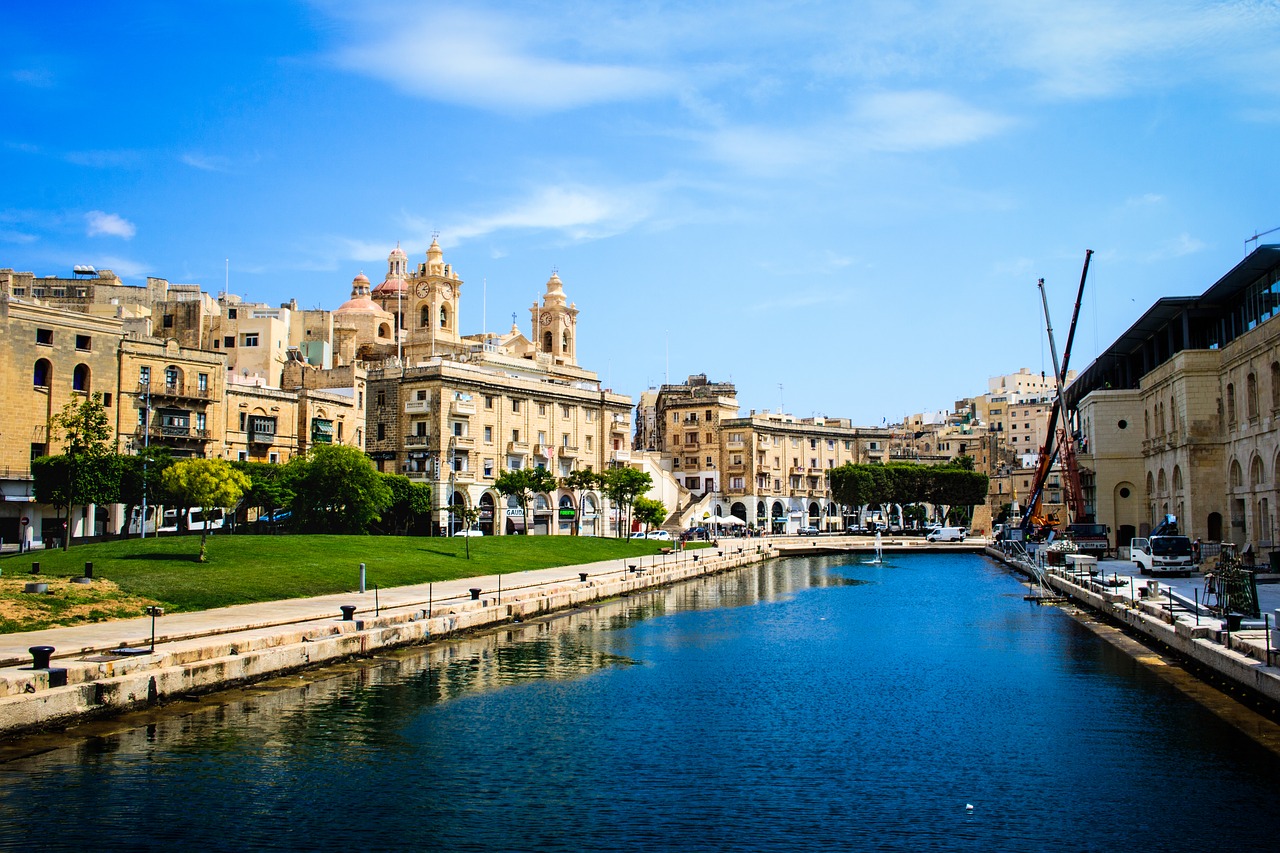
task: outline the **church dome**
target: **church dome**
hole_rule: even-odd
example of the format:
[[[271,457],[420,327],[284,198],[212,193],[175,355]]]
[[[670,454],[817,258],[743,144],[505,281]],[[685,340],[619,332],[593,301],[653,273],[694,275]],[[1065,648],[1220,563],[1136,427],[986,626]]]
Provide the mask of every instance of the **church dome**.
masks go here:
[[[381,314],[386,312],[370,299],[370,283],[368,278],[361,272],[353,280],[351,298],[345,302],[333,313],[340,314],[372,313]]]

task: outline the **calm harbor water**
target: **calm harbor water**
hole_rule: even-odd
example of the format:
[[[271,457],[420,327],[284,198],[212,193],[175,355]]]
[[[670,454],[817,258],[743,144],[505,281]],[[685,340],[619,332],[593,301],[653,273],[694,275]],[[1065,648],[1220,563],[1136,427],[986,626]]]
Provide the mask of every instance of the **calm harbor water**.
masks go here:
[[[1193,850],[1280,843],[1280,762],[1058,611],[1027,604],[1017,581],[987,559],[971,555],[902,555],[876,567],[846,558],[791,559],[632,598],[564,617],[364,663],[330,677],[283,680],[189,714],[161,713],[148,725],[0,765],[0,849],[317,849],[325,847],[442,850]]]

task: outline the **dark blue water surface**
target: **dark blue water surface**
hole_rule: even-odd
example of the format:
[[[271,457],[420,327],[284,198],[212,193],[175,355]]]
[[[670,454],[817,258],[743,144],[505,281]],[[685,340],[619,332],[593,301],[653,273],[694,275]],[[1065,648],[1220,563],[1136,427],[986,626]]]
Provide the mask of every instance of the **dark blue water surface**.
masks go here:
[[[192,713],[158,713],[151,724],[0,766],[0,849],[140,849],[705,850],[1209,850],[1280,845],[1280,761],[1053,608],[1035,607],[1005,570],[978,556],[894,556],[882,567],[833,558],[791,559],[628,599],[561,618],[352,666],[331,677],[281,680]]]

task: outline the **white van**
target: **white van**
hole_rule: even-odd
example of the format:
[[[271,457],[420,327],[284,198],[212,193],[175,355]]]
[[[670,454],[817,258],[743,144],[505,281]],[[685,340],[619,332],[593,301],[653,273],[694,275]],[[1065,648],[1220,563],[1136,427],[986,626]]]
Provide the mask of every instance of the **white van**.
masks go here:
[[[941,527],[931,531],[926,536],[927,542],[949,542],[951,541],[960,542],[964,540],[966,536],[966,528],[960,527]]]
[[[1130,545],[1130,555],[1132,561],[1143,575],[1162,576],[1189,577],[1193,569],[1193,554],[1192,543],[1188,537],[1179,535],[1154,535],[1149,537],[1133,538]]]

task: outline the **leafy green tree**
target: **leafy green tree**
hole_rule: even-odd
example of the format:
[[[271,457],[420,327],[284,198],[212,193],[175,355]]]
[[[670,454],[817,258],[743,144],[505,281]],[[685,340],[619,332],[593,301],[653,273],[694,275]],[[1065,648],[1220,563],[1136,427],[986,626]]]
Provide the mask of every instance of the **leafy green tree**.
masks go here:
[[[601,478],[597,473],[589,469],[575,469],[560,480],[560,487],[573,495],[575,508],[575,521],[573,531],[574,536],[579,534],[583,498],[586,492],[599,487]]]
[[[494,486],[504,497],[515,497],[521,506],[524,516],[527,535],[530,522],[529,503],[534,494],[554,491],[557,485],[555,477],[543,468],[534,467],[528,468],[503,470],[495,480]]]
[[[625,466],[605,470],[601,475],[603,489],[620,513],[625,509],[626,519],[625,529],[629,534],[631,526],[631,513],[635,499],[647,492],[652,485],[652,479],[649,474],[633,467]],[[621,523],[617,532],[618,537],[624,536]]]
[[[290,505],[295,526],[302,531],[358,534],[368,532],[369,528],[391,504],[393,499],[391,491],[362,451],[349,445],[316,445],[305,457],[296,457],[285,465],[285,482],[294,495]]]
[[[382,516],[383,527],[392,534],[405,535],[412,531],[420,532],[429,521],[432,504],[432,491],[430,486],[424,483],[415,483],[403,474],[381,473],[380,476],[391,491],[392,501]]]
[[[185,506],[199,506],[207,520],[212,508],[232,509],[240,500],[241,496],[252,486],[249,477],[221,459],[192,458],[179,461],[168,467],[162,477],[166,491],[178,497]],[[207,522],[201,531],[199,562],[206,562],[207,554],[206,547],[208,528]]]
[[[245,461],[234,461],[231,465],[249,477],[251,486],[244,494],[237,509],[237,513],[246,512],[250,508],[257,508],[259,518],[274,516],[276,510],[289,506],[294,496],[291,486],[291,480],[285,466],[269,463]]]
[[[162,445],[150,445],[140,450],[136,456],[120,456],[119,461],[119,491],[118,500],[126,506],[123,534],[127,532],[133,510],[144,503],[151,508],[157,507],[163,494],[163,473],[173,462],[169,448]],[[145,530],[146,519],[142,518],[139,530]]]
[[[646,533],[652,528],[661,524],[667,516],[666,506],[660,501],[640,496],[633,501],[633,511],[638,521],[645,525]]]
[[[77,400],[68,401],[60,413],[51,417],[50,438],[63,442],[67,469],[65,477],[61,478],[62,485],[60,506],[64,508],[67,522],[66,534],[63,538],[63,550],[68,549],[71,536],[70,519],[73,505],[115,502],[118,496],[118,479],[114,461],[104,461],[115,454],[111,444],[113,432],[99,391]]]

